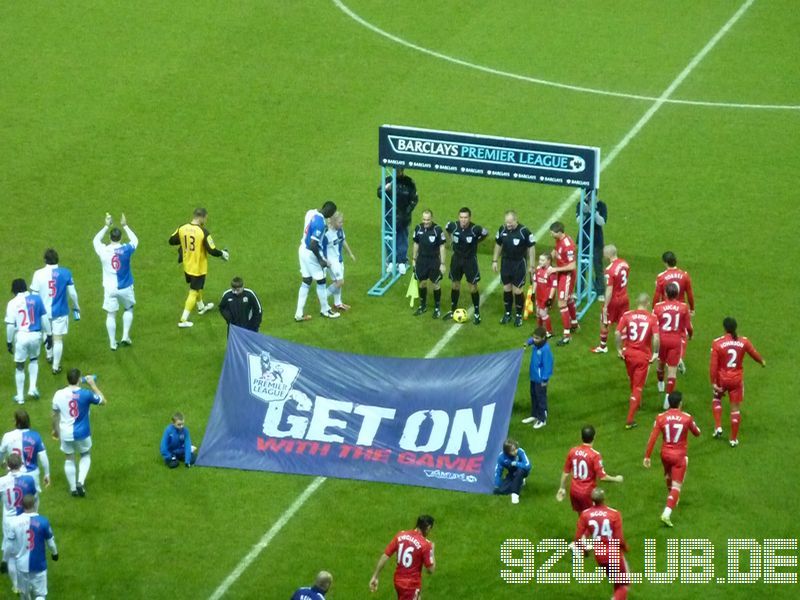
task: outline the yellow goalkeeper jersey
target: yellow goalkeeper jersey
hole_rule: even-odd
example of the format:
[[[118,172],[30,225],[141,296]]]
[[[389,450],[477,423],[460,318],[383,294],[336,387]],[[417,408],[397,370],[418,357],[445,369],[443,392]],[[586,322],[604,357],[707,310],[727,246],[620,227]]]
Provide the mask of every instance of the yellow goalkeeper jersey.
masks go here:
[[[216,247],[210,234],[206,229],[199,225],[188,223],[178,228],[170,238],[170,242],[176,245],[180,245],[180,249],[185,273],[194,276],[206,275],[208,270],[208,254],[217,255],[222,254]]]

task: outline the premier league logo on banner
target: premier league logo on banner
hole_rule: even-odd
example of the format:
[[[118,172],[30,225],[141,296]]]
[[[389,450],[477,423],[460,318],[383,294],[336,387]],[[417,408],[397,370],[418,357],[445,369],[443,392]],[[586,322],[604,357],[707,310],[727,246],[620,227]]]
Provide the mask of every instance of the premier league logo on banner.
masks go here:
[[[220,382],[197,465],[306,474],[424,486],[480,493],[492,493],[494,464],[507,432],[523,350],[459,358],[433,359],[403,359],[363,356],[308,347],[232,327]],[[459,395],[452,394],[452,381],[459,380]]]
[[[291,364],[274,360],[268,351],[264,351],[259,354],[247,353],[250,388],[250,394],[266,402],[276,401],[285,399],[291,390],[294,383],[300,372],[299,368]]]

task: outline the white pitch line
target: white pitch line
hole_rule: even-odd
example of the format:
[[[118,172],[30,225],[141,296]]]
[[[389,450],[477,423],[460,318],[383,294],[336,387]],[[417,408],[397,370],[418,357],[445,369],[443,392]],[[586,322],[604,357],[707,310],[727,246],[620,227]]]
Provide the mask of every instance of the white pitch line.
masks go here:
[[[421,53],[458,65],[490,74],[535,84],[578,92],[604,96],[608,96],[634,100],[654,102],[658,101],[657,97],[645,95],[613,91],[570,84],[528,76],[498,69],[474,63],[433,50],[416,44],[384,30],[366,20],[352,10],[341,0],[332,0],[337,7],[350,18],[371,31],[396,43]],[[768,104],[721,102],[684,99],[670,99],[665,101],[671,104],[712,107],[742,109],[779,110],[800,110],[800,105]]]
[[[669,97],[753,3],[756,0],[747,0],[688,64],[630,130],[601,162],[601,170],[607,168],[619,154],[641,130],[661,107],[667,102]],[[325,481],[326,477],[316,477],[236,566],[210,597],[210,600],[218,600],[223,597],[231,586],[269,545],[282,529]],[[547,231],[551,222],[561,217],[567,209],[575,203],[579,195],[579,190],[575,190],[565,199],[534,235],[537,240]],[[454,323],[445,333],[436,345],[426,354],[426,358],[433,358],[439,355],[444,348],[459,330],[462,326]],[[493,293],[501,283],[498,276],[489,285],[482,296],[481,301]]]

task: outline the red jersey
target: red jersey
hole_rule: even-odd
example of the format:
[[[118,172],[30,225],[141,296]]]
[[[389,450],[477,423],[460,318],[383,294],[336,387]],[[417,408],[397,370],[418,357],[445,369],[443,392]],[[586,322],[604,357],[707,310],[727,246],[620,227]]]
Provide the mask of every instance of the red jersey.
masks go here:
[[[575,244],[571,237],[565,234],[561,239],[555,241],[555,246],[554,253],[557,267],[562,267],[572,263],[576,264],[576,257],[577,253]]]
[[[600,453],[587,444],[582,445],[574,447],[570,450],[566,459],[563,472],[572,474],[571,491],[580,494],[588,494],[596,487],[596,479],[607,477]]]
[[[596,558],[599,564],[606,564],[609,559],[608,548],[613,539],[619,543],[620,555],[628,550],[623,533],[622,517],[619,511],[604,505],[596,505],[583,511],[579,518],[575,538],[575,542],[584,537],[594,539],[594,550]]]
[[[694,436],[700,436],[700,431],[692,416],[678,409],[670,409],[658,415],[649,438],[645,454],[645,458],[650,458],[659,435],[663,435],[662,454],[673,454],[686,455],[688,440],[688,432],[691,431]]]
[[[670,338],[684,340],[689,336],[693,336],[693,330],[689,308],[686,304],[680,301],[667,300],[656,304],[653,310],[659,324],[659,334],[662,340],[666,338]]]
[[[394,576],[394,584],[404,587],[421,587],[421,573],[423,566],[432,567],[434,560],[432,544],[417,529],[408,531],[400,531],[393,539],[385,549],[384,554],[390,557],[397,552],[397,564]]]
[[[629,276],[629,264],[624,260],[617,257],[605,270],[605,278],[606,286],[611,286],[612,290],[610,301],[627,299],[627,287]]]
[[[535,295],[537,306],[544,307],[546,302],[551,296],[552,290],[557,289],[558,273],[547,274],[547,267],[540,267],[536,269],[534,281],[535,283]]]
[[[652,337],[659,334],[659,326],[655,315],[644,309],[637,309],[628,311],[624,313],[617,327],[617,331],[621,334],[625,355],[629,351],[634,351],[638,353],[645,354],[649,357],[652,353]]]
[[[714,340],[711,350],[710,371],[710,377],[712,384],[717,384],[721,376],[730,379],[741,379],[743,371],[743,361],[745,352],[756,361],[760,363],[764,360],[746,337],[739,336],[736,340],[729,333]]]
[[[653,298],[653,307],[657,303],[663,300],[667,300],[665,292],[666,286],[671,283],[676,283],[679,287],[679,294],[677,299],[683,301],[685,297],[691,311],[695,309],[691,279],[688,273],[676,267],[671,267],[657,275],[656,286]]]

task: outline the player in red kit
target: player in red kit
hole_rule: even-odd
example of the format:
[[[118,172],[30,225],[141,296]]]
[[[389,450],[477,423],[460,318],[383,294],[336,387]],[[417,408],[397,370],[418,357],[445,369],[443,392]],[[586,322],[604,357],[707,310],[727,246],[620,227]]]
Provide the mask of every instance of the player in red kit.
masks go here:
[[[549,274],[556,273],[558,277],[558,304],[561,316],[564,332],[562,339],[557,342],[557,346],[564,346],[570,342],[572,332],[578,329],[577,315],[575,301],[573,297],[577,274],[577,251],[574,241],[570,236],[566,235],[563,223],[557,221],[552,223],[549,229],[555,241],[555,248],[552,254],[556,264],[548,269]]]
[[[618,354],[625,362],[630,383],[631,393],[629,401],[629,409],[625,427],[630,430],[638,424],[633,420],[641,402],[642,391],[646,382],[649,366],[658,356],[659,348],[659,326],[655,316],[647,308],[649,301],[647,294],[639,294],[637,309],[625,312],[619,322],[615,335]]]
[[[629,278],[629,265],[625,260],[618,258],[616,246],[612,245],[606,245],[603,250],[604,257],[609,261],[609,265],[605,270],[605,280],[606,284],[604,298],[604,303],[601,311],[600,338],[600,345],[591,350],[595,353],[607,353],[607,346],[608,334],[610,325],[618,323],[623,314],[629,310],[629,300],[627,290],[627,286]]]
[[[691,340],[693,333],[690,311],[688,305],[678,299],[680,289],[676,283],[672,282],[665,287],[666,300],[656,304],[653,311],[658,321],[660,338],[659,361],[657,370],[658,384],[658,390],[663,393],[666,387],[666,393],[664,404],[664,410],[668,408],[667,397],[674,390],[679,364],[685,352],[687,340]],[[664,385],[665,364],[666,366],[666,386]]]
[[[696,437],[700,435],[700,431],[691,415],[681,410],[682,396],[681,392],[675,391],[668,395],[669,409],[657,416],[647,445],[643,464],[646,469],[651,467],[651,456],[659,434],[663,436],[661,455],[668,495],[665,508],[660,519],[668,526],[672,528],[671,515],[672,511],[678,503],[688,464],[687,449],[689,430]]]
[[[539,263],[534,275],[535,296],[537,320],[538,326],[544,327],[547,333],[547,338],[552,337],[552,326],[549,314],[549,309],[556,294],[558,277],[555,273],[548,273],[551,263],[551,256],[544,253],[539,258]]]
[[[421,596],[421,572],[424,567],[427,572],[432,574],[435,570],[434,549],[434,544],[427,539],[434,523],[433,517],[426,515],[421,515],[417,520],[416,529],[398,532],[380,557],[370,581],[369,586],[372,592],[377,591],[379,582],[378,576],[390,557],[396,553],[397,557],[397,564],[394,576],[394,583],[398,600],[419,600]]]
[[[609,476],[605,471],[600,453],[593,448],[593,443],[595,436],[595,428],[589,424],[581,429],[582,444],[574,447],[570,450],[566,459],[561,478],[560,486],[556,496],[557,501],[562,502],[566,494],[566,480],[572,475],[570,487],[570,498],[573,509],[579,514],[592,506],[591,492],[595,489],[597,480],[621,483],[624,476]]]
[[[721,419],[722,409],[721,401],[724,394],[728,393],[730,404],[730,418],[731,426],[730,445],[735,448],[738,444],[738,432],[741,420],[740,405],[743,399],[743,365],[744,353],[748,354],[764,368],[766,363],[747,338],[737,335],[737,321],[731,317],[726,317],[723,321],[723,326],[727,334],[718,338],[712,343],[710,365],[710,377],[713,388],[713,395],[712,406],[715,425],[714,438],[722,437]]]
[[[628,547],[624,537],[621,513],[605,504],[605,494],[601,488],[595,488],[590,495],[594,505],[580,514],[574,541],[575,547],[579,549],[589,548],[583,540],[587,538],[591,539],[596,561],[598,565],[604,569],[613,585],[614,591],[613,600],[626,600],[630,583],[629,568],[623,553],[628,552]]]
[[[695,312],[695,306],[691,278],[687,272],[677,268],[677,258],[673,252],[667,251],[662,256],[666,269],[657,276],[655,290],[653,297],[653,306],[659,302],[666,300],[666,286],[671,283],[676,283],[679,288],[678,300],[682,301],[686,301],[692,314]]]

